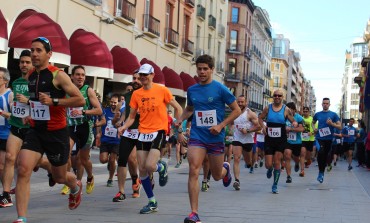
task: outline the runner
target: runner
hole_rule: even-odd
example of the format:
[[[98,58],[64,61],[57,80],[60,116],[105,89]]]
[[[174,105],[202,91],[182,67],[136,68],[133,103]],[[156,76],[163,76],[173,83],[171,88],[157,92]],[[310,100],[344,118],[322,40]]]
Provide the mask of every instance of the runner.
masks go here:
[[[263,130],[263,132],[266,136],[265,137],[265,165],[267,169],[268,169],[266,175],[269,180],[274,174],[274,179],[272,187],[272,193],[277,194],[278,192],[277,185],[279,180],[281,169],[281,161],[283,157],[283,153],[287,142],[286,125],[286,118],[291,122],[293,127],[297,127],[298,123],[294,119],[290,112],[282,102],[283,100],[283,91],[279,89],[274,91],[273,96],[273,103],[264,108],[262,112],[259,116],[259,120],[260,126],[263,126],[263,120],[266,119],[266,126]]]
[[[337,114],[329,110],[330,104],[330,98],[323,98],[322,104],[323,110],[315,114],[313,118],[313,127],[316,134],[316,139],[320,147],[317,152],[317,157],[319,172],[317,179],[322,184],[324,180],[324,174],[327,163],[328,156],[330,156],[329,152],[330,153],[334,130],[334,128],[341,129],[341,123],[339,118]],[[318,120],[318,126],[316,129],[314,126]]]
[[[358,131],[353,125],[354,123],[354,118],[350,118],[349,120],[349,124],[342,129],[341,134],[343,138],[343,152],[345,153],[348,164],[348,171],[352,170],[353,169],[352,164],[352,157],[355,145],[355,140],[358,136],[359,138]]]
[[[315,138],[314,134],[314,130],[312,126],[312,122],[313,118],[310,114],[310,108],[305,106],[304,108],[303,106],[303,116],[304,126],[304,130],[302,134],[302,146],[306,151],[306,156],[305,160],[306,160],[305,164],[305,168],[308,168],[312,162],[312,155]],[[302,170],[302,165],[301,167],[301,171],[299,175],[300,177],[304,177],[305,174],[303,169],[303,172]]]
[[[16,187],[16,202],[18,218],[15,222],[27,222],[27,211],[30,194],[30,180],[32,171],[45,152],[52,166],[52,175],[54,180],[58,183],[65,184],[71,188],[71,192],[69,196],[69,209],[75,209],[79,206],[81,201],[82,183],[78,181],[73,173],[67,171],[67,164],[69,156],[69,137],[66,120],[66,111],[65,107],[74,107],[83,106],[85,102],[83,97],[76,86],[74,86],[67,74],[57,68],[49,64],[49,60],[52,55],[52,46],[48,39],[44,37],[38,37],[32,41],[31,50],[31,54],[32,62],[35,68],[31,73],[28,79],[28,85],[30,97],[30,111],[31,117],[26,117],[25,120],[30,122],[30,128],[27,132],[20,152],[18,156],[18,175]],[[71,97],[65,98],[66,94]]]
[[[178,121],[179,116],[182,111],[181,107],[174,98],[168,88],[152,82],[155,75],[153,67],[149,64],[143,64],[140,68],[138,72],[140,76],[140,80],[143,86],[141,89],[134,91],[129,105],[130,107],[130,114],[124,125],[118,129],[121,136],[134,122],[137,113],[140,112],[139,129],[139,135],[137,147],[137,153],[140,177],[142,184],[149,200],[149,203],[140,210],[140,214],[149,214],[158,210],[158,202],[157,202],[152,189],[152,184],[149,176],[154,172],[159,172],[159,186],[165,186],[168,180],[167,163],[162,161],[158,162],[162,146],[165,142],[165,136],[168,131],[167,104],[171,105],[174,109],[175,117]]]
[[[230,164],[224,161],[224,148],[225,126],[230,123],[242,113],[236,102],[235,97],[226,87],[218,82],[212,80],[212,76],[214,71],[214,59],[208,55],[202,55],[197,58],[196,62],[197,74],[199,78],[199,83],[188,88],[187,95],[187,105],[179,121],[179,123],[188,118],[194,113],[188,146],[189,177],[188,182],[188,188],[191,210],[192,211],[184,221],[186,223],[191,223],[200,222],[198,214],[198,206],[199,190],[198,179],[201,166],[207,154],[209,160],[210,168],[213,178],[217,181],[223,178],[223,183],[225,187],[229,186],[232,180],[230,168]],[[232,110],[229,116],[225,119],[225,104],[227,104]],[[185,139],[180,133],[179,140],[181,142]]]
[[[225,141],[224,139],[225,147],[225,157],[224,161],[230,163],[231,163],[232,155],[232,149],[233,133],[234,135],[233,131],[234,127],[232,123],[229,123],[225,128]]]
[[[254,144],[254,132],[261,130],[258,120],[257,115],[247,107],[247,101],[245,95],[240,95],[237,99],[237,104],[241,110],[242,114],[234,120],[234,131],[232,144],[233,148],[233,154],[234,158],[233,169],[235,180],[233,186],[237,191],[240,190],[240,159],[243,154],[245,162],[251,167],[250,172],[253,173],[252,153],[252,149]]]

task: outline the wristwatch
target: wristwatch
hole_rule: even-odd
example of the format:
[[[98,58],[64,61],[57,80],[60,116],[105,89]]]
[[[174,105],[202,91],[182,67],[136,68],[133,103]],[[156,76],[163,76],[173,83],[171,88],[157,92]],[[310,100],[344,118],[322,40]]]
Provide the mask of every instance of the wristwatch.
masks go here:
[[[59,104],[59,98],[52,98],[53,105],[56,106]]]
[[[86,115],[86,110],[82,110],[82,115]]]

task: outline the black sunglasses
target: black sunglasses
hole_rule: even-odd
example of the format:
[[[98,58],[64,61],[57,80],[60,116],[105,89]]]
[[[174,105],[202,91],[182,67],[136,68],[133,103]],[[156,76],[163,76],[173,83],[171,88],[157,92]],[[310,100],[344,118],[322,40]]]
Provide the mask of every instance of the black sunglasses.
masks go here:
[[[283,95],[274,94],[273,97],[282,97]]]

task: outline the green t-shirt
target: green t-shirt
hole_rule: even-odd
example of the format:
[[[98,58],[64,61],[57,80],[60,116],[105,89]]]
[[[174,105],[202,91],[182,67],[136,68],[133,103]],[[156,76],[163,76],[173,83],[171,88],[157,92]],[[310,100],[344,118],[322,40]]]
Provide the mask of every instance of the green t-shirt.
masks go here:
[[[87,85],[83,85],[80,89],[80,91],[85,100],[86,103],[85,104],[83,107],[79,107],[75,108],[69,107],[67,110],[67,116],[68,126],[71,126],[80,125],[87,121],[89,121],[89,119],[86,115],[82,115],[82,117],[76,117],[74,118],[70,117],[70,112],[75,109],[84,110],[88,110],[90,107],[90,103],[88,95],[88,90],[89,86]]]
[[[314,117],[310,116],[306,118],[303,116],[304,123],[303,124],[304,128],[304,132],[302,134],[302,141],[314,141],[315,139],[314,133],[314,129],[312,128],[312,124],[313,118]],[[307,136],[307,133],[311,133],[312,134],[311,136]]]
[[[22,94],[27,97],[29,97],[28,82],[27,80],[22,77],[19,78],[12,82],[12,88],[14,96],[14,101],[17,101],[16,96],[18,94]],[[21,128],[29,128],[29,124],[25,125],[23,123],[22,118],[15,117],[12,114],[9,120],[9,124],[16,127]]]

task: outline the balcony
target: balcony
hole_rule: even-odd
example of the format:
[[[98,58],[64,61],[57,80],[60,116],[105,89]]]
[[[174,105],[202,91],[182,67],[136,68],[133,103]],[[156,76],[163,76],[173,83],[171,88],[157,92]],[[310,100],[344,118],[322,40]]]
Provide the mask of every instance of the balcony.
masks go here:
[[[170,28],[167,28],[165,32],[166,32],[165,43],[165,45],[171,48],[177,48],[179,45],[179,36],[178,32],[177,32],[174,30]]]
[[[225,38],[225,26],[221,24],[218,24],[218,35],[223,38],[224,36]]]
[[[253,101],[251,101],[248,103],[248,107],[255,110],[262,110],[263,109],[263,105]]]
[[[248,77],[244,77],[242,83],[247,86],[250,86],[250,81]]]
[[[205,20],[205,16],[206,12],[205,9],[206,11],[205,7],[201,6],[203,5],[198,4],[197,7],[196,15],[198,19],[202,20],[203,21]]]
[[[246,49],[244,53],[244,55],[249,61],[252,57],[251,53],[249,49]]]
[[[84,0],[87,2],[96,6],[98,6],[102,5],[102,0]]]
[[[218,61],[216,65],[216,68],[217,72],[224,72],[224,62],[222,61]]]
[[[272,93],[269,89],[265,89],[263,93],[264,96],[268,98],[271,98],[272,97]]]
[[[227,52],[231,54],[242,54],[241,47],[241,45],[239,44],[231,44],[233,43],[229,44],[229,48],[228,48]]]
[[[132,3],[127,0],[117,0],[116,3],[117,8],[116,9],[115,15],[117,20],[127,25],[133,25],[135,24],[136,12],[136,6]]]
[[[272,38],[271,30],[265,27],[265,30],[267,34],[270,38],[271,40]]]
[[[143,30],[145,35],[147,35],[152,38],[156,38],[160,36],[160,21],[152,16],[148,14],[144,14],[143,16],[144,24]]]
[[[213,30],[216,28],[216,19],[213,15],[209,15],[208,20],[208,27]]]
[[[192,56],[194,52],[193,53],[194,49],[194,43],[191,41],[187,39],[183,39],[183,41],[182,54],[188,56]]]
[[[234,82],[239,83],[241,82],[240,77],[240,73],[238,72],[236,73],[227,73],[225,76],[224,80],[230,82]]]
[[[265,77],[266,77],[271,80],[272,76],[271,75],[271,71],[270,70],[266,70],[265,73]]]
[[[262,86],[264,86],[264,80],[257,75],[256,73],[252,72],[251,72],[249,76],[249,79],[257,83]]]
[[[263,60],[262,55],[259,49],[254,45],[253,44],[252,50],[255,55],[260,59],[262,60],[262,58]]]
[[[187,5],[193,8],[195,7],[195,0],[186,0],[185,3]]]

